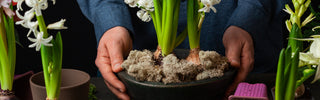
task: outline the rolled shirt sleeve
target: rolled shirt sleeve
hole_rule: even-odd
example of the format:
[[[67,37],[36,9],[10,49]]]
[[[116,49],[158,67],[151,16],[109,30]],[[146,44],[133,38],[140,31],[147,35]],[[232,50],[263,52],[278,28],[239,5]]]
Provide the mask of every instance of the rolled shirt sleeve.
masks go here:
[[[232,25],[235,26],[237,26],[245,30],[250,33],[253,38],[254,39],[255,39],[254,37],[259,34],[261,30],[264,30],[264,28],[267,28],[271,17],[268,11],[263,3],[259,2],[262,0],[239,0],[237,4],[237,7],[234,11],[230,18],[228,23],[226,27],[228,27]]]
[[[124,2],[123,0],[77,0],[78,3],[84,15],[93,23],[95,31],[97,42],[98,44],[100,40],[100,39],[105,32],[110,29],[117,26],[121,26],[126,28],[127,29],[131,32],[133,32],[133,26],[132,28],[131,18],[129,10],[127,6]]]

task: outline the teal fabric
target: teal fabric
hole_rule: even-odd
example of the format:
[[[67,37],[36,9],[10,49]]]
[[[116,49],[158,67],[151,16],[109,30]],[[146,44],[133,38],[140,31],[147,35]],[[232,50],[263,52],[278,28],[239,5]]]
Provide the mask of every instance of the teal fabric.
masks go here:
[[[218,13],[211,12],[206,14],[205,20],[201,32],[200,46],[202,50],[214,50],[224,55],[224,47],[222,43],[223,32],[231,25],[237,26],[249,32],[253,38],[255,50],[255,66],[252,72],[256,73],[275,72],[279,52],[283,45],[283,35],[285,28],[283,26],[284,18],[286,14],[283,10],[286,0],[221,0],[221,4],[215,5]],[[77,0],[84,15],[94,24],[96,37],[98,42],[105,31],[116,26],[123,26],[129,30],[133,39],[134,45],[134,49],[156,49],[157,44],[156,35],[152,21],[146,23],[137,18],[136,13],[139,9],[135,8],[129,8],[124,2],[124,0]],[[186,8],[187,1],[182,0],[180,8],[179,27],[178,32],[181,32],[186,26]],[[188,38],[177,48],[184,48],[188,49],[189,47]]]

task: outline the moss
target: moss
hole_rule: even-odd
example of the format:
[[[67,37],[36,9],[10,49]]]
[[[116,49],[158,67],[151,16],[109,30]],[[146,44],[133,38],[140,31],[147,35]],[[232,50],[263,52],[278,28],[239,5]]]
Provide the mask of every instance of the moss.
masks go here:
[[[207,70],[215,68],[218,69],[225,70],[223,69],[227,68],[228,64],[227,62],[227,58],[222,56],[216,52],[214,51],[200,51],[199,54],[200,61],[203,66],[204,66],[204,70]]]
[[[159,82],[162,78],[162,74],[161,76],[162,70],[159,68],[155,68],[154,65],[154,61],[152,60],[152,56],[153,56],[152,52],[151,52],[147,50],[141,51],[134,50],[132,51],[131,51],[127,59],[123,62],[122,67],[127,70],[128,74],[136,78],[137,80],[142,81],[150,81]]]
[[[175,56],[172,53],[164,58],[162,62],[163,64],[163,70],[164,78],[163,82],[166,83],[174,83],[182,81],[189,81],[194,80],[195,76],[199,73],[197,70],[197,66],[192,63],[185,60],[181,60],[181,61]]]
[[[154,82],[173,83],[189,81],[198,80],[216,77],[220,77],[224,75],[223,74],[224,70],[228,67],[227,59],[224,57],[219,55],[217,52],[213,51],[201,51],[199,52],[199,56],[201,64],[200,65],[196,65],[184,59],[179,59],[173,54],[171,54],[163,58],[162,62],[163,66],[155,65],[155,61],[153,61],[153,53],[147,50],[141,51],[134,50],[132,51],[131,51],[127,59],[123,62],[122,67],[127,70],[128,74],[134,77],[139,81],[150,81]]]
[[[219,77],[223,76],[223,70],[219,69],[209,69],[211,70],[206,70],[200,73],[196,76],[196,80],[201,80],[210,78]]]

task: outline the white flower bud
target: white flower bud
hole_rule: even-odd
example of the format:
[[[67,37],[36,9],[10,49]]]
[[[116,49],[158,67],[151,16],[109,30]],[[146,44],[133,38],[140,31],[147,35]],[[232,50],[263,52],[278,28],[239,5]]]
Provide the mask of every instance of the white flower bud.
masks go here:
[[[49,36],[48,38],[44,39],[43,36],[43,32],[39,32],[41,33],[37,33],[36,38],[32,38],[28,37],[28,38],[31,42],[35,42],[33,44],[29,45],[29,49],[30,48],[36,47],[36,51],[39,51],[41,47],[41,44],[47,46],[52,46],[54,45],[50,44],[50,42],[53,38],[53,36]]]
[[[137,12],[137,16],[143,21],[145,22],[149,22],[151,19],[151,17],[147,11],[143,9],[142,9]]]
[[[154,11],[154,5],[153,0],[140,0],[136,3],[139,5],[139,8],[142,8],[149,11]]]
[[[137,7],[137,1],[139,0],[124,0],[125,3],[129,5],[129,6],[133,8],[136,7]]]
[[[65,19],[61,19],[60,21],[50,24],[47,26],[47,29],[53,29],[57,30],[62,29],[66,29],[68,28],[64,26],[64,24],[66,20]]]
[[[203,2],[204,8],[199,9],[198,12],[206,12],[206,13],[210,12],[210,9],[215,12],[214,13],[218,12],[217,11],[215,7],[212,7],[215,5],[220,3],[222,1],[220,0],[201,0],[202,4]]]

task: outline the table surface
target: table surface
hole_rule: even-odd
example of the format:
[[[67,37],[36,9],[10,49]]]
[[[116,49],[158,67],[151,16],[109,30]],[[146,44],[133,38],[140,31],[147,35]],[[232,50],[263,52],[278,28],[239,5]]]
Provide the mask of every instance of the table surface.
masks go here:
[[[103,78],[99,77],[94,77],[92,78],[91,79],[91,83],[95,85],[97,90],[98,91],[94,94],[97,96],[98,100],[118,100],[116,96],[108,89],[104,82]],[[249,74],[245,82],[252,83],[250,84],[257,83],[265,83],[268,89],[268,94],[270,100],[272,96],[270,89],[271,90],[272,87],[274,87],[275,79],[275,74]],[[298,99],[301,100],[320,100],[320,83],[318,82],[314,84],[310,84],[310,81],[312,81],[312,79],[305,81],[306,93],[306,97],[309,99]]]

